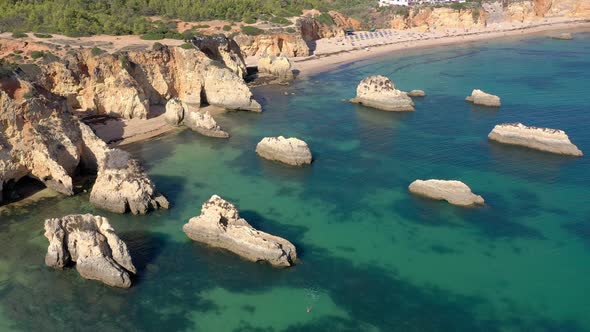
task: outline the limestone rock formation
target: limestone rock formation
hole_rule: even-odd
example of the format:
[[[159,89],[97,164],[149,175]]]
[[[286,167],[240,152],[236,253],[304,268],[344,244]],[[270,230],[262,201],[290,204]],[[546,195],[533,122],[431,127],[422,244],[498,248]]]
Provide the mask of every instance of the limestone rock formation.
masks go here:
[[[501,107],[501,101],[500,97],[481,91],[483,90],[473,89],[471,96],[466,97],[466,100],[475,104],[480,105],[491,107]]]
[[[308,46],[301,36],[296,34],[290,34],[281,33],[277,34],[265,34],[256,36],[240,35],[236,36],[235,40],[239,45],[244,55],[249,56],[262,56],[267,55],[274,56],[278,56],[282,55],[288,57],[303,57],[311,55],[311,52]]]
[[[256,151],[258,155],[268,160],[277,161],[290,165],[299,166],[312,163],[312,154],[306,142],[296,138],[286,138],[282,136],[278,137],[265,137],[257,144]]]
[[[0,182],[17,181],[23,177],[28,176],[38,179],[47,187],[65,195],[73,195],[72,175],[79,164],[82,151],[81,137],[78,127],[78,122],[67,111],[63,101],[56,98],[49,99],[43,95],[39,95],[35,86],[14,74],[0,78]]]
[[[409,189],[412,193],[437,200],[445,200],[451,204],[461,206],[465,206],[480,205],[484,204],[484,200],[481,196],[474,194],[468,186],[462,182],[458,181],[436,180],[416,180],[410,184]]]
[[[390,24],[390,28],[399,30],[410,29],[415,29],[419,31],[432,31],[450,29],[469,29],[482,27],[486,27],[486,12],[475,9],[456,9],[445,7],[436,8],[428,7],[419,7],[410,11],[408,15],[394,15],[391,19]]]
[[[341,37],[345,35],[345,29],[342,28],[334,24],[330,25],[321,23],[317,18],[313,17],[306,16],[304,17],[300,17],[296,22],[297,29],[304,41],[310,41],[317,40],[323,38]]]
[[[90,196],[90,202],[97,207],[113,212],[122,213],[129,211],[135,214],[144,214],[151,210],[156,210],[160,208],[167,209],[169,205],[168,201],[163,195],[159,194],[155,187],[137,161],[131,158],[127,152],[117,149],[113,149],[106,152],[104,159],[99,165],[98,174]]]
[[[426,95],[424,91],[422,90],[410,90],[412,91],[408,92],[408,96],[413,97],[424,97]]]
[[[182,122],[184,118],[184,108],[185,108],[180,100],[176,98],[171,98],[166,104],[166,110],[164,115],[166,122],[174,126],[179,126]]]
[[[294,77],[291,66],[292,67],[291,63],[287,57],[281,56],[277,57],[273,56],[267,56],[261,57],[258,61],[258,69],[259,73],[265,73],[277,77],[278,80],[282,82],[287,82],[293,80]]]
[[[196,47],[207,55],[210,59],[221,62],[228,68],[242,78],[246,76],[247,71],[246,64],[239,46],[234,39],[228,38],[222,35],[216,36],[198,36],[193,39],[193,43]]]
[[[414,103],[407,93],[400,90],[395,89],[394,83],[388,78],[380,75],[373,76],[369,76],[361,81],[357,88],[357,96],[349,101],[351,102],[361,104],[366,106],[388,111],[414,111]]]
[[[83,112],[106,114],[128,118],[147,118],[152,104],[165,104],[170,98],[177,98],[184,103],[197,107],[207,103],[230,109],[243,110],[259,110],[261,106],[252,99],[252,94],[243,79],[246,70],[244,61],[235,42],[220,37],[219,39],[205,39],[197,43],[200,48],[186,49],[178,47],[171,48],[165,47],[148,51],[129,51],[114,55],[106,53],[98,55],[92,54],[91,50],[82,50],[68,53],[62,60],[45,63],[40,63],[40,74],[37,79],[39,84],[46,90],[66,98],[68,107]],[[219,94],[224,94],[225,98],[219,98]],[[211,82],[217,79],[221,81]]]
[[[184,124],[192,130],[197,132],[205,136],[221,138],[228,138],[229,134],[221,129],[221,128],[212,117],[209,112],[191,111],[193,112],[186,112],[185,115]]]
[[[230,251],[248,260],[256,262],[261,261],[267,262],[274,266],[283,267],[292,266],[297,258],[296,250],[293,244],[282,238],[265,233],[255,229],[245,220],[241,218],[235,206],[214,194],[208,201],[203,204],[200,215],[190,219],[188,223],[183,226],[183,230],[189,238],[213,247],[219,247]]]
[[[46,265],[54,268],[63,269],[74,262],[76,269],[82,277],[86,279],[97,280],[113,287],[129,288],[131,284],[131,276],[137,272],[126,245],[115,233],[108,220],[103,217],[88,214],[84,215],[69,215],[62,218],[46,219],[45,224],[45,237],[50,241],[45,259]]]
[[[339,12],[335,11],[329,11],[328,13],[334,22],[335,25],[340,28],[345,30],[350,29],[354,30],[358,30],[362,29],[362,23],[358,20],[347,16]]]
[[[516,145],[538,150],[562,155],[583,156],[583,152],[575,145],[571,142],[567,134],[561,130],[547,128],[529,127],[519,123],[508,123],[495,126],[488,136],[490,140],[505,144]]]

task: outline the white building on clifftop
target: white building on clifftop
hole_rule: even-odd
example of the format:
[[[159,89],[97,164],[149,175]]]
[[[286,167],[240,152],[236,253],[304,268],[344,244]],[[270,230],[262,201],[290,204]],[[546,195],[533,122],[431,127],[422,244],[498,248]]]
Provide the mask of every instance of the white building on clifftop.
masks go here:
[[[379,0],[379,5],[380,7],[387,6],[392,6],[396,5],[401,6],[410,6],[420,4],[435,4],[458,3],[463,3],[466,1],[464,0]]]

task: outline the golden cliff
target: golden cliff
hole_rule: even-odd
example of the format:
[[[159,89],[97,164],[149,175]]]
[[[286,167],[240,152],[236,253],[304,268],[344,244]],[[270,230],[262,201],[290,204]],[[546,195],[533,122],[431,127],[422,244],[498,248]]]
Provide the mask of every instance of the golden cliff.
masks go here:
[[[150,105],[161,104],[172,98],[177,98],[193,107],[209,104],[229,109],[260,111],[260,105],[252,99],[252,95],[242,78],[245,72],[245,65],[243,59],[228,53],[214,54],[210,57],[204,52],[197,49],[170,48],[164,46],[151,51],[133,51],[116,54],[98,54],[89,50],[68,53],[62,60],[39,64],[40,75],[38,80],[44,89],[67,99],[69,107],[79,111],[113,115],[125,118],[138,118],[145,119],[149,115]]]
[[[481,8],[454,9],[446,7],[439,8],[425,7],[420,7],[410,10],[407,15],[393,15],[390,21],[390,28],[401,30],[406,29],[415,29],[419,31],[430,31],[450,29],[464,29],[481,28],[491,24],[495,24],[519,22],[529,22],[542,19],[559,17],[566,18],[590,18],[590,1],[584,0],[525,0],[505,4],[501,1],[484,3]]]

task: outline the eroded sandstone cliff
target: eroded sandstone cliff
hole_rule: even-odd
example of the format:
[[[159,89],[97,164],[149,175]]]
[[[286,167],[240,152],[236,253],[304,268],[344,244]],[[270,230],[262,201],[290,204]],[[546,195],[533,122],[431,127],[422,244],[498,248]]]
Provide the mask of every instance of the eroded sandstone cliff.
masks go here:
[[[462,9],[419,7],[412,9],[406,15],[399,14],[393,15],[390,21],[390,27],[394,29],[414,29],[422,31],[427,31],[451,29],[465,29],[480,28],[492,24],[527,22],[553,17],[574,18],[590,18],[590,1],[584,0],[523,0],[521,1],[499,1],[483,3],[481,8],[468,8]]]
[[[204,42],[200,45],[204,52],[197,48],[191,49],[162,47],[149,51],[131,51],[118,54],[98,53],[89,49],[69,53],[61,60],[39,64],[40,75],[38,80],[44,89],[67,99],[69,107],[80,111],[114,115],[126,118],[147,118],[152,104],[163,104],[171,98],[177,98],[190,105],[198,107],[204,104],[209,104],[230,109],[259,111],[261,106],[252,98],[251,93],[242,78],[245,73],[245,64],[240,54],[233,51],[229,44],[215,47],[209,42]]]

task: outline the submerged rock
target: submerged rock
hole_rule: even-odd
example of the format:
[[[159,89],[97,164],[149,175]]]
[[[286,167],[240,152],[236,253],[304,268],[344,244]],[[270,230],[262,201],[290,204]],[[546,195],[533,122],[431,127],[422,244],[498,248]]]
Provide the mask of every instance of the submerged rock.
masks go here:
[[[213,247],[223,248],[253,262],[264,261],[274,266],[288,267],[293,265],[297,257],[296,250],[293,244],[282,238],[256,230],[245,220],[241,218],[235,206],[215,194],[202,206],[201,215],[191,218],[188,223],[183,226],[183,230],[190,239],[201,242]]]
[[[400,90],[395,89],[394,83],[388,78],[380,75],[370,76],[361,81],[357,88],[357,96],[349,101],[351,102],[361,104],[366,106],[388,111],[414,111],[414,103],[407,93]]]
[[[551,35],[551,38],[561,40],[572,40],[573,38],[573,37],[572,33],[566,32],[564,33],[563,33]]]
[[[164,117],[166,122],[174,126],[178,126],[183,122],[184,116],[185,108],[183,104],[180,100],[176,98],[171,98],[166,104],[166,109]]]
[[[408,92],[408,96],[413,97],[424,97],[426,95],[424,91],[422,90],[410,90],[412,91]]]
[[[488,136],[490,140],[505,144],[521,146],[542,151],[558,154],[576,156],[582,156],[583,152],[575,145],[571,142],[567,134],[561,130],[547,128],[529,127],[519,123],[509,123],[495,126]]]
[[[195,111],[193,112],[187,112],[184,120],[184,124],[192,130],[197,132],[205,136],[221,138],[228,138],[229,134],[221,129],[213,118],[209,112],[202,113],[202,112]]]
[[[451,204],[461,206],[468,206],[484,204],[484,200],[481,196],[474,194],[468,186],[462,182],[458,181],[436,180],[417,180],[410,184],[409,189],[412,193],[437,200],[445,200]]]
[[[293,80],[294,76],[292,71],[292,67],[291,63],[287,57],[281,56],[267,56],[261,57],[258,61],[258,69],[259,73],[265,73],[277,77],[278,80],[282,82],[287,82]]]
[[[83,215],[69,215],[61,218],[47,219],[45,223],[45,237],[50,241],[45,259],[46,265],[55,268],[62,269],[74,262],[76,269],[83,278],[100,281],[110,286],[125,288],[131,287],[131,274],[136,274],[136,269],[133,264],[126,244],[116,235],[107,218],[87,214]]]
[[[491,107],[501,107],[501,101],[500,97],[481,91],[483,90],[473,89],[471,96],[466,97],[466,100],[475,104],[480,105]]]
[[[306,142],[296,138],[286,138],[282,136],[277,137],[267,137],[262,139],[257,145],[256,150],[257,154],[266,159],[276,161],[295,166],[300,166],[306,164],[311,164],[312,160],[312,154]]]

